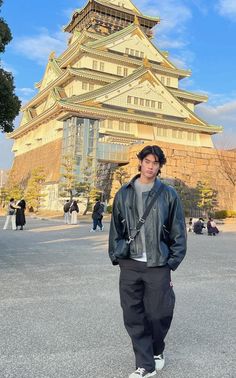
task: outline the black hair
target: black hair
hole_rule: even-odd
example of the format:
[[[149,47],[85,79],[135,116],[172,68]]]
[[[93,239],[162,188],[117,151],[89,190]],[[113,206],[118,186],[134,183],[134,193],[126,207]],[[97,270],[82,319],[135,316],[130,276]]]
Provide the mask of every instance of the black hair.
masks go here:
[[[14,201],[14,198],[12,198],[11,197],[10,202]]]
[[[142,162],[145,158],[146,156],[150,154],[154,155],[158,159],[160,166],[161,169],[163,165],[166,164],[166,160],[167,161],[163,151],[159,146],[155,145],[147,145],[149,146],[145,146],[137,155],[138,159]],[[157,175],[161,173],[160,169],[157,174]],[[139,170],[140,172],[141,168],[139,165]]]

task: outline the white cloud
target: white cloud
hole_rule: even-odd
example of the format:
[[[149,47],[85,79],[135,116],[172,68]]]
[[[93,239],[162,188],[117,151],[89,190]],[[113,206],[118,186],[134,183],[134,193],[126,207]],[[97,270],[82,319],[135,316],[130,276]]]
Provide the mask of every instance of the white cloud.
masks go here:
[[[189,31],[188,25],[192,18],[192,10],[190,2],[192,2],[199,10],[202,0],[190,0],[186,3],[185,0],[168,0],[155,2],[148,0],[140,0],[135,3],[144,14],[156,16],[160,16],[160,23],[155,27],[154,32],[155,44],[160,48],[164,50],[169,49],[171,50],[170,59],[178,68],[189,68],[193,61],[194,57],[189,46],[190,46],[191,34]]]
[[[51,35],[47,29],[42,29],[38,35],[31,37],[26,37],[16,38],[13,43],[13,47],[17,52],[34,61],[41,65],[45,65],[48,59],[49,54],[54,50],[58,56],[61,52],[65,49],[66,45],[67,34],[62,32],[57,32]]]
[[[37,91],[36,89],[28,88],[16,88],[16,92],[21,101],[21,106],[25,105],[35,94],[36,96]]]
[[[234,0],[219,0],[216,6],[217,9],[220,15],[224,16],[236,21],[236,1]]]
[[[223,135],[218,137],[214,138],[222,143],[224,139],[224,147],[231,148],[236,147],[236,99],[233,100],[222,105],[214,106],[207,104],[203,104],[199,105],[196,109],[196,113],[205,120],[209,123],[221,126],[223,126],[224,130]]]
[[[187,0],[189,3],[189,1],[193,3],[193,4],[198,10],[198,11],[204,15],[207,15],[209,11],[209,8],[207,8],[211,5],[210,4],[206,4],[206,1],[204,0]]]
[[[22,95],[25,96],[30,96],[36,93],[36,90],[35,90],[31,88],[17,88],[17,92]]]
[[[11,66],[3,60],[1,60],[0,64],[5,71],[10,72],[15,76],[16,74],[17,76],[17,70]]]
[[[142,13],[149,15],[158,16],[160,17],[161,21],[160,25],[157,26],[157,34],[160,29],[162,33],[166,33],[167,31],[171,31],[175,30],[177,34],[181,33],[185,28],[185,23],[190,20],[192,16],[191,9],[184,4],[184,1],[178,0],[173,0],[159,1],[155,3],[151,0],[140,0],[135,3]]]

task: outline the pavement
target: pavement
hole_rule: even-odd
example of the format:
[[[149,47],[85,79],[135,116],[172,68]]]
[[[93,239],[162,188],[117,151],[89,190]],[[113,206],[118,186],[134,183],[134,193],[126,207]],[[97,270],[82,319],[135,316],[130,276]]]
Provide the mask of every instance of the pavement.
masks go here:
[[[104,232],[89,233],[91,223],[89,218],[80,218],[80,223],[75,226],[64,225],[61,219],[41,219],[27,218],[27,228],[23,231],[2,230],[4,218],[0,216],[0,378],[126,378],[134,369],[134,359],[130,340],[124,329],[118,293],[119,268],[112,266],[107,256],[107,244],[109,219],[104,219],[105,228]],[[236,317],[235,299],[236,279],[235,259],[236,227],[231,224],[219,225],[220,234],[215,237],[188,233],[188,253],[183,263],[172,275],[176,297],[176,305],[173,323],[166,339],[166,367],[156,375],[161,378],[232,378],[236,376],[236,365],[235,361]]]

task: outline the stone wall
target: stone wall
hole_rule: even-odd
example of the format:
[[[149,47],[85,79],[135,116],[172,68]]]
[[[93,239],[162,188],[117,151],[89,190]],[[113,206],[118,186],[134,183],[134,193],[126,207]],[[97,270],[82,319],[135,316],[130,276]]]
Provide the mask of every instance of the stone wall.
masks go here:
[[[163,150],[167,158],[167,163],[162,169],[161,178],[178,179],[182,181],[191,188],[196,187],[197,182],[207,180],[213,189],[217,190],[218,194],[218,205],[219,209],[236,210],[236,151],[230,151],[218,150],[211,148],[205,148],[193,147],[176,144],[160,142],[152,143],[154,144],[158,144]],[[136,155],[144,146],[151,143],[131,146],[129,159],[130,163],[126,166],[131,177],[137,173],[138,161]]]
[[[13,175],[16,181],[20,183],[27,181],[33,168],[43,167],[45,171],[46,177],[46,183],[52,182],[56,182],[59,180],[60,172],[61,159],[62,139],[58,139],[54,141],[46,144],[35,149],[24,153],[15,157],[12,169],[11,170],[10,175]]]

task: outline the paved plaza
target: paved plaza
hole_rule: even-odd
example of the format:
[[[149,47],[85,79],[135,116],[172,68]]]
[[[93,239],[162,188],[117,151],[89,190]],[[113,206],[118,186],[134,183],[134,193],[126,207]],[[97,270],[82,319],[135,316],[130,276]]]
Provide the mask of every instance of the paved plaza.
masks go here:
[[[124,329],[119,301],[118,288],[119,268],[111,265],[107,255],[107,243],[109,222],[105,221],[105,232],[89,233],[90,221],[82,219],[78,226],[65,226],[61,220],[42,220],[28,218],[26,231],[2,231],[4,218],[0,217],[0,378],[126,378],[134,369],[134,359],[130,341]],[[188,254],[182,265],[172,274],[176,296],[176,305],[174,318],[171,329],[166,340],[166,366],[157,376],[161,378],[223,378],[236,376],[235,354],[236,324],[235,289],[236,276],[235,272],[236,234],[233,226],[221,226],[220,236],[213,236],[188,234]]]

